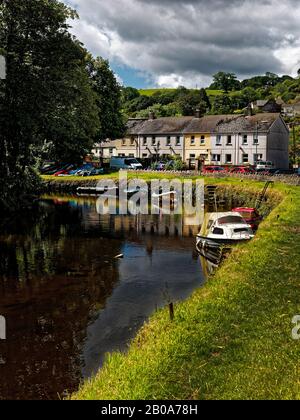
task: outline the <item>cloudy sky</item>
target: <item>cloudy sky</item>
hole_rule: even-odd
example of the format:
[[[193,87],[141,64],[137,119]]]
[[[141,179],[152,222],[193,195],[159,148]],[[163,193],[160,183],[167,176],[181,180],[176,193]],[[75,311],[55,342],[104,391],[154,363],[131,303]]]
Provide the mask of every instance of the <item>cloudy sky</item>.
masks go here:
[[[72,23],[72,30],[91,52],[109,59],[113,69],[126,86],[145,87],[171,87],[182,85],[189,87],[206,86],[211,80],[211,75],[220,70],[234,72],[241,78],[264,73],[270,71],[280,74],[288,74],[295,75],[300,66],[300,0],[136,0],[63,0],[78,11],[81,19]]]

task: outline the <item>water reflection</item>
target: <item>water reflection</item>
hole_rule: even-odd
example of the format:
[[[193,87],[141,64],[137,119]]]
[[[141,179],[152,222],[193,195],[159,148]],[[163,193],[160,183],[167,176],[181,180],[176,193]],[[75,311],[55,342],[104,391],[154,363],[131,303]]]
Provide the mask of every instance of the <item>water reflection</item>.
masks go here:
[[[66,390],[71,391],[77,389],[80,380],[96,371],[103,361],[105,353],[117,349],[124,349],[131,338],[155,308],[163,306],[170,300],[175,301],[188,297],[196,287],[200,287],[203,281],[202,269],[194,249],[197,227],[188,225],[182,216],[100,216],[96,211],[95,198],[61,197],[48,196],[39,202],[31,213],[1,228],[0,239],[0,314],[7,318],[7,341],[0,341],[0,398],[56,398]],[[113,259],[120,253],[124,254],[124,260]]]

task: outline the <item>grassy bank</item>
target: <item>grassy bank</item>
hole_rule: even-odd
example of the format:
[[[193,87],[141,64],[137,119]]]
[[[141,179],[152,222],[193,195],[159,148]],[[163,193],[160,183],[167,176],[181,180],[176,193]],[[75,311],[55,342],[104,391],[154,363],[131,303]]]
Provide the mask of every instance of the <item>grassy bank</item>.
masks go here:
[[[300,245],[300,192],[298,188],[279,185],[274,190],[283,197],[282,201],[262,225],[258,235],[251,243],[237,248],[225,263],[203,288],[195,292],[191,298],[175,306],[175,320],[170,322],[167,310],[158,311],[142,329],[130,347],[127,355],[117,353],[108,356],[105,366],[95,378],[86,383],[72,399],[279,399],[300,398],[300,365],[298,361],[300,354],[300,342],[293,340],[291,334],[293,316],[300,313],[300,276],[299,267]],[[251,183],[248,188],[259,188],[259,184]]]

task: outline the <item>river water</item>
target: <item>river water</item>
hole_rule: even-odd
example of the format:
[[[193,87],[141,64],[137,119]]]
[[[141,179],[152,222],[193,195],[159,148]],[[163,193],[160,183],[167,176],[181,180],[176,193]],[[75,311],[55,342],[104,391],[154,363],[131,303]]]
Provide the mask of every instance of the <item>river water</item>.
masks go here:
[[[163,216],[100,216],[96,210],[96,199],[91,197],[81,198],[69,196],[48,196],[37,202],[32,211],[5,225],[0,231],[0,316],[5,316],[7,329],[6,340],[0,340],[0,399],[53,399],[60,398],[77,389],[82,380],[94,374],[102,364],[106,353],[116,350],[124,351],[138,330],[152,313],[171,302],[176,302],[187,298],[206,281],[199,256],[195,253],[195,236],[198,232],[198,226],[189,226],[189,220],[177,215]],[[119,254],[124,254],[124,259],[114,259]]]

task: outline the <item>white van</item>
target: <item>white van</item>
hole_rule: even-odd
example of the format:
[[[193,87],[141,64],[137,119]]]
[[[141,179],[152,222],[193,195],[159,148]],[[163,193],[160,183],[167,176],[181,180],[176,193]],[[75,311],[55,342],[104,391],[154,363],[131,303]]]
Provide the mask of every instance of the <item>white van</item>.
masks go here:
[[[135,158],[121,157],[112,157],[110,161],[110,168],[114,170],[118,170],[122,169],[127,170],[134,169],[138,170],[143,168],[142,164],[136,159]]]
[[[269,170],[274,169],[274,163],[270,161],[258,161],[256,164],[256,170]]]

